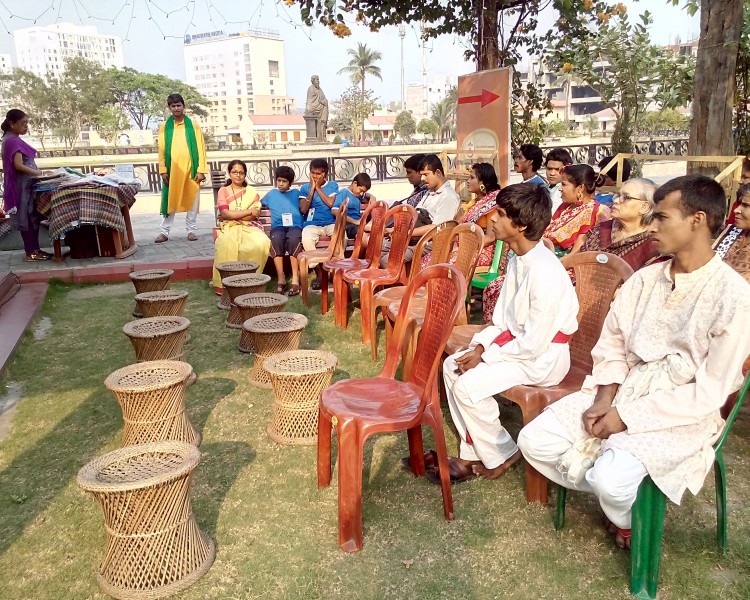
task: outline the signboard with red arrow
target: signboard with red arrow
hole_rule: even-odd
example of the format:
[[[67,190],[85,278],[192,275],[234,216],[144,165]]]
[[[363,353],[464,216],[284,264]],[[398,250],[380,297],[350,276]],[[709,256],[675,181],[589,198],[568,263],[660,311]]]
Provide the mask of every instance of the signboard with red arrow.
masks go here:
[[[489,162],[494,166],[502,186],[507,185],[509,179],[510,107],[511,74],[509,69],[501,68],[469,74],[458,78],[457,133],[457,154],[456,167],[460,170],[477,162]]]

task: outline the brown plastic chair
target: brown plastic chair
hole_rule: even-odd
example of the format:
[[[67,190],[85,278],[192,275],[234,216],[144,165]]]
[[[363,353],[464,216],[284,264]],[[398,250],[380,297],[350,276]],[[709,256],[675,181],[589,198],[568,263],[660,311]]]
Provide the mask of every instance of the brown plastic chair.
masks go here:
[[[448,262],[453,239],[451,235],[452,230],[459,224],[455,221],[446,221],[424,234],[415,247],[414,258],[411,262],[411,267],[409,272],[408,281],[412,281],[421,269],[421,257],[425,245],[431,242],[432,248],[429,266]],[[374,297],[374,318],[372,319],[370,336],[372,356],[373,360],[377,359],[377,310],[382,309],[384,321],[388,322],[385,312],[390,304],[402,299],[406,290],[406,286],[395,286],[378,291]]]
[[[409,205],[400,205],[389,210],[384,217],[387,224],[393,218],[393,233],[391,237],[391,244],[386,269],[379,268],[379,262],[366,269],[356,269],[344,271],[343,276],[344,282],[360,285],[360,308],[362,320],[362,343],[370,343],[371,322],[374,318],[373,297],[377,288],[399,282],[406,284],[404,259],[417,219],[417,211]],[[341,323],[345,326],[347,318],[347,311],[343,310],[340,314]]]
[[[571,366],[567,375],[558,385],[546,387],[519,385],[506,391],[501,395],[521,407],[524,425],[530,422],[552,403],[569,394],[579,391],[586,376],[591,373],[592,363],[591,351],[599,338],[603,324],[616,291],[633,273],[632,268],[621,258],[613,254],[601,252],[582,252],[571,257],[569,265],[574,271],[579,308],[577,318],[579,327],[569,341]],[[547,503],[547,479],[527,464],[526,469],[526,496],[528,502]],[[486,326],[467,326],[460,329],[452,338],[462,338],[446,345],[446,350],[452,353],[469,344],[473,334]]]
[[[379,259],[381,251],[385,221],[385,215],[389,206],[383,201],[370,202],[361,219],[352,253],[349,258],[342,258],[326,261],[323,265],[323,273],[321,287],[322,295],[321,304],[322,314],[326,314],[328,310],[328,294],[327,287],[329,272],[333,273],[334,293],[334,315],[335,323],[339,326],[339,308],[342,301],[346,307],[348,298],[340,299],[343,271],[348,269],[367,268],[372,266],[373,259]],[[360,258],[364,234],[368,219],[371,223],[369,239],[364,258]],[[343,288],[344,293],[348,293],[348,286]]]
[[[299,265],[299,269],[301,293],[303,302],[307,307],[311,306],[308,279],[308,272],[309,268],[314,267],[331,259],[343,257],[345,242],[345,228],[348,205],[348,199],[345,199],[340,206],[336,218],[333,233],[329,244],[327,248],[304,251],[300,252],[297,257]]]
[[[455,264],[467,281],[471,281],[480,254],[483,248],[483,241],[484,237],[483,230],[475,223],[466,223],[453,228],[448,246],[452,249],[454,242],[458,244],[458,251]],[[408,338],[408,342],[404,347],[404,377],[408,374],[411,368],[415,342],[424,318],[425,300],[421,298],[416,300],[410,310],[411,334]],[[384,312],[386,316],[386,334],[388,339],[391,329],[391,324],[394,320],[400,308],[400,301],[397,300],[390,304]],[[466,324],[467,318],[465,308],[459,315],[455,324],[459,325]]]
[[[452,520],[454,516],[448,468],[448,457],[436,381],[438,365],[453,322],[462,308],[466,287],[465,278],[454,266],[437,264],[424,270],[408,285],[383,368],[378,377],[342,380],[324,390],[320,403],[318,427],[318,488],[327,487],[331,481],[331,444],[332,426],[336,427],[338,441],[339,495],[339,545],[346,553],[362,549],[362,475],[364,443],[375,433],[407,431],[412,471],[416,477],[425,474],[422,440],[422,424],[432,427],[440,470],[444,514],[446,519]],[[408,380],[398,381],[395,376],[408,327],[408,310],[418,291],[426,286],[428,302],[423,333],[419,338],[412,372]]]

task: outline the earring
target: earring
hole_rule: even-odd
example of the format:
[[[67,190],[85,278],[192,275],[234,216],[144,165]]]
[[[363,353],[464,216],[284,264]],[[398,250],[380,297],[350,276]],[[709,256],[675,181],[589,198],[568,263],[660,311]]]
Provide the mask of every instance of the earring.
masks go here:
[[[486,193],[486,186],[484,184],[480,184],[479,188],[482,193]]]

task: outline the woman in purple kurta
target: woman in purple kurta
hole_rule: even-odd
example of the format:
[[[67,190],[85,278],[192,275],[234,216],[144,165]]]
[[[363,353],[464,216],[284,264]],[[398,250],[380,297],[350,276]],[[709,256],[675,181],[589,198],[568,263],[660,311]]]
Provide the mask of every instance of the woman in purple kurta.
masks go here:
[[[28,116],[21,110],[11,109],[0,126],[3,132],[1,152],[2,156],[4,181],[4,212],[10,215],[14,227],[20,231],[23,241],[27,261],[49,260],[53,256],[40,250],[38,238],[41,217],[35,208],[31,189],[32,177],[42,175],[34,160],[37,151],[20,137],[28,132]]]

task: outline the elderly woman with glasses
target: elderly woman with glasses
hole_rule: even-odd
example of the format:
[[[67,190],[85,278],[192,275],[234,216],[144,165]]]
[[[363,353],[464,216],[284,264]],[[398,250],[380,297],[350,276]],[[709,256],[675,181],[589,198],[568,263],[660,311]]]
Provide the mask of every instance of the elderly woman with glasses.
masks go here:
[[[215,266],[223,262],[248,261],[260,264],[259,270],[261,273],[268,258],[271,242],[263,230],[263,225],[259,219],[261,204],[260,198],[255,188],[249,185],[246,180],[247,168],[243,161],[235,159],[230,162],[227,168],[229,177],[225,185],[219,189],[218,196],[219,225],[220,229],[216,237],[213,276],[214,291],[219,295],[222,291],[221,277]]]
[[[573,245],[571,252],[561,259],[565,267],[572,256],[579,252],[592,251],[608,252],[622,257],[635,271],[649,263],[659,254],[646,229],[653,217],[655,184],[647,179],[637,178],[629,180],[622,185],[619,193],[614,195],[611,210],[612,219],[600,223],[592,227],[584,236],[580,236]]]

